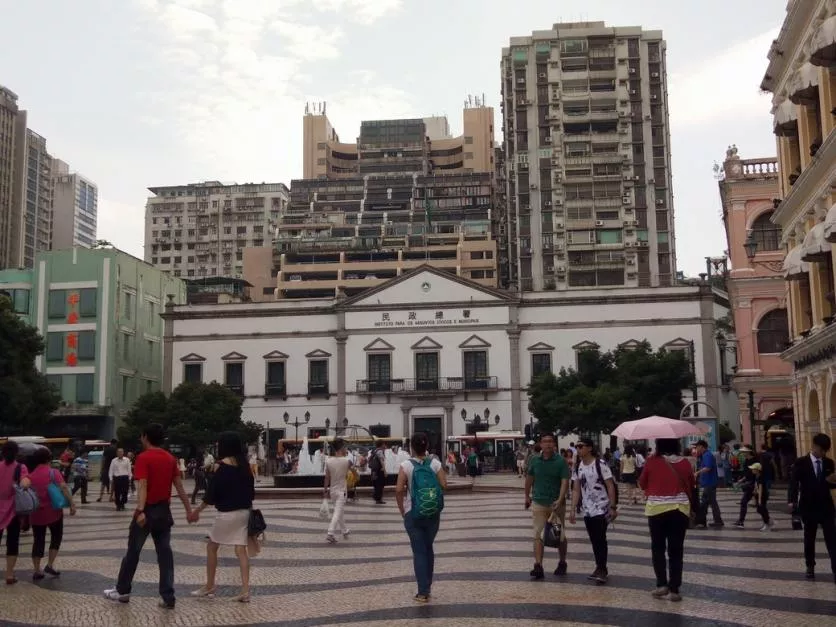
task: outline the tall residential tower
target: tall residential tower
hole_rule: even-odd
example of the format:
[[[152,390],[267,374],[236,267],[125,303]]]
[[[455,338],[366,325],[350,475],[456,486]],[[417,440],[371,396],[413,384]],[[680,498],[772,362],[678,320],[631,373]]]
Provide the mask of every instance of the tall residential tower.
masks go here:
[[[91,248],[96,244],[98,193],[97,186],[77,173],[71,172],[69,165],[59,159],[52,159],[52,224],[51,249],[58,250],[79,246]]]
[[[550,30],[536,31],[529,36],[512,38],[502,54],[502,110],[507,179],[508,233],[511,280],[523,291],[561,290],[610,286],[664,286],[673,284],[676,271],[673,200],[671,181],[665,46],[661,31],[645,31],[638,27],[607,27],[603,22],[557,23]]]

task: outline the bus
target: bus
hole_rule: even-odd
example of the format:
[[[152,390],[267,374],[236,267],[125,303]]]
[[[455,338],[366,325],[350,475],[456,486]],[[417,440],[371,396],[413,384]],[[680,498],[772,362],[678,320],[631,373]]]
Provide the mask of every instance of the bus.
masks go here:
[[[522,432],[512,431],[478,432],[474,434],[451,436],[447,438],[447,452],[453,451],[460,456],[465,449],[476,448],[482,465],[483,472],[491,472],[516,471],[515,451],[525,443],[525,436]]]

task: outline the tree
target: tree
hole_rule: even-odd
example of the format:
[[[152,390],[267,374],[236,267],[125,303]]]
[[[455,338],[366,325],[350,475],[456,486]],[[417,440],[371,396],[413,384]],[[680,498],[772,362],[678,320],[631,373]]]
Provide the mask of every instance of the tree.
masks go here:
[[[215,441],[219,433],[226,431],[239,431],[244,442],[254,442],[262,428],[255,423],[242,421],[242,399],[223,385],[213,382],[208,384],[198,383],[184,383],[175,388],[168,398],[161,392],[150,393],[139,397],[127,414],[124,426],[119,429],[119,438],[126,443],[137,443],[142,430],[146,425],[156,422],[163,426],[170,443],[201,448]]]
[[[723,444],[738,439],[736,435],[732,429],[728,425],[721,423],[719,426],[719,436],[720,444]]]
[[[44,352],[44,342],[37,329],[24,321],[14,312],[11,301],[6,295],[0,293],[0,433],[7,434],[35,433],[49,420],[59,404],[60,396],[35,366],[35,358]]]
[[[529,408],[543,430],[562,433],[599,432],[608,433],[623,421],[654,415],[677,417],[683,405],[682,390],[692,387],[694,380],[690,365],[681,351],[653,351],[648,342],[603,353],[596,350],[583,351],[578,356],[578,369],[564,368],[556,375],[549,373],[536,378],[529,387]]]

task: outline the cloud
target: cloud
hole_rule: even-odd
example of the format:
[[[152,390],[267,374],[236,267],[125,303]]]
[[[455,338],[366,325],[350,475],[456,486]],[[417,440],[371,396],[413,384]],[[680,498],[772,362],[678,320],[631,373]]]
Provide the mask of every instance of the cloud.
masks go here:
[[[338,27],[327,29],[314,25],[307,25],[278,20],[271,25],[271,29],[283,37],[288,50],[293,56],[309,61],[320,59],[332,59],[339,57],[339,50],[336,45],[343,35],[342,30]]]
[[[142,259],[144,255],[144,212],[141,204],[135,205],[128,203],[117,201],[105,195],[100,195],[98,204],[97,223],[97,239],[102,239],[110,242],[120,249]]]
[[[176,4],[169,4],[162,9],[160,19],[171,31],[177,38],[190,38],[198,35],[203,36],[207,33],[218,32],[218,25],[215,19],[205,13]]]
[[[769,98],[759,92],[759,82],[767,67],[766,52],[777,35],[777,28],[726,49],[719,54],[706,60],[686,66],[683,70],[670,75],[669,79],[671,126],[688,126],[760,112],[767,115],[769,111]]]

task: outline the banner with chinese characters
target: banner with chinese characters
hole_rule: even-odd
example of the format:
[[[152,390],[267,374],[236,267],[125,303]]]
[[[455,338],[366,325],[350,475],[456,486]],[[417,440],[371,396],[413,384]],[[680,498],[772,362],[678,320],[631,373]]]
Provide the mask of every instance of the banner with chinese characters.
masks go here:
[[[77,354],[78,346],[78,332],[69,332],[65,334],[66,352],[65,362],[67,366],[75,367],[78,363],[78,358]],[[78,292],[70,292],[67,297],[67,315],[66,320],[67,324],[77,324],[79,320],[79,296]]]

